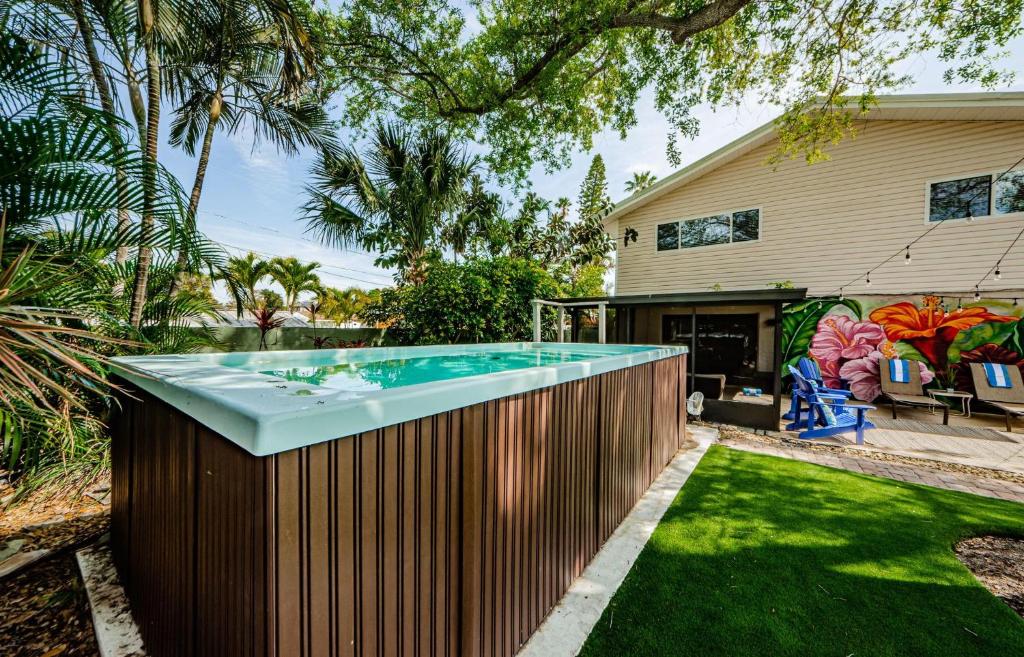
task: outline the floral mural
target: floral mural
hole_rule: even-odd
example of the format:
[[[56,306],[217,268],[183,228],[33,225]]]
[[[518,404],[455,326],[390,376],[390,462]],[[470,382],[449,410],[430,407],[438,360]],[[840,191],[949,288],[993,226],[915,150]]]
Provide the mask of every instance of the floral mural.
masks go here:
[[[969,366],[973,362],[995,362],[1015,365],[1024,371],[1024,323],[1020,307],[1004,301],[981,301],[951,311],[943,298],[927,295],[915,302],[888,298],[841,299],[837,298],[807,300],[787,307],[783,316],[783,363],[793,365],[803,356],[810,356],[818,363],[826,386],[848,387],[857,399],[872,402],[880,393],[880,358],[898,358],[917,362],[923,384],[974,392]]]

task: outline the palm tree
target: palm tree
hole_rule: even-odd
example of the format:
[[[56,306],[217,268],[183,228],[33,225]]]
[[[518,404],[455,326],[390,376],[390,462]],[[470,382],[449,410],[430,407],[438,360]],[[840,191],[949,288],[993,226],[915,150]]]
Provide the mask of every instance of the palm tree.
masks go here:
[[[641,191],[654,184],[658,178],[650,171],[633,172],[633,177],[625,183],[625,192],[632,194]]]
[[[316,262],[303,263],[294,257],[282,258],[278,257],[271,260],[269,264],[269,275],[283,288],[285,295],[285,303],[291,313],[296,312],[298,305],[298,295],[302,292],[307,291],[316,292],[321,288],[319,277],[314,273],[321,265]]]
[[[502,209],[500,195],[486,191],[481,175],[472,174],[463,206],[442,229],[441,238],[446,246],[452,250],[455,261],[473,247],[478,246],[489,239],[491,230],[497,220],[501,218]]]
[[[171,144],[182,148],[193,157],[199,145],[196,171],[190,197],[187,220],[195,223],[215,133],[219,127],[229,133],[248,126],[257,140],[266,139],[286,154],[296,154],[300,146],[312,146],[322,149],[333,148],[332,126],[321,103],[298,96],[306,90],[307,69],[301,70],[302,78],[288,81],[294,88],[284,88],[282,45],[279,31],[270,29],[280,16],[267,12],[263,4],[239,0],[226,0],[208,5],[200,13],[194,45],[171,70],[167,86],[171,96],[179,102],[171,129]],[[178,254],[178,271],[186,271],[189,255],[184,244]]]
[[[447,221],[461,208],[466,195],[466,188],[476,164],[449,135],[434,129],[415,135],[402,125],[380,123],[374,131],[371,146],[362,157],[351,148],[336,154],[325,154],[313,168],[314,183],[306,187],[310,198],[304,209],[311,229],[325,242],[345,248],[354,244],[379,251],[378,265],[398,268],[405,280],[414,284],[422,282],[429,259],[436,257],[442,242],[441,232]]]
[[[250,252],[244,257],[230,257],[222,273],[222,279],[239,287],[243,293],[245,306],[255,307],[258,303],[258,296],[257,289],[261,282],[270,275],[270,265],[267,261],[260,259],[254,252]]]
[[[369,298],[368,294],[360,288],[354,287],[343,289],[332,288],[328,287],[323,289],[320,296],[320,311],[322,315],[339,323],[343,323],[357,317]]]

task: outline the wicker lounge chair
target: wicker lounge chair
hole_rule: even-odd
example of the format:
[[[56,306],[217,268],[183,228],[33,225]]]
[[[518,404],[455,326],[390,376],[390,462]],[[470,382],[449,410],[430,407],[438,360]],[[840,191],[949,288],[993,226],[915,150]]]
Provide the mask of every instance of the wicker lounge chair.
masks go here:
[[[982,364],[973,362],[970,366],[973,381],[975,386],[977,399],[985,402],[1003,411],[1006,417],[1006,431],[1012,432],[1011,420],[1013,415],[1024,416],[1024,385],[1019,368],[1011,365],[1006,368],[1009,376],[1010,388],[993,387],[989,383]]]
[[[914,407],[935,408],[941,408],[943,412],[943,424],[948,425],[949,421],[949,406],[925,394],[921,380],[919,368],[915,366],[907,368],[909,375],[909,381],[905,383],[891,381],[889,359],[882,358],[879,360],[882,395],[888,399],[891,403],[893,419],[897,419],[897,406],[902,405]]]

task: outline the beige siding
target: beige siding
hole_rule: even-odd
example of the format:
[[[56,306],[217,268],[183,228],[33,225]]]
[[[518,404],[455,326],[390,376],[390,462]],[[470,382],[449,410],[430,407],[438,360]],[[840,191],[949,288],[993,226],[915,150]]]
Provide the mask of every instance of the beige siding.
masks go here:
[[[802,160],[787,161],[774,169],[765,163],[775,146],[769,143],[618,218],[619,232],[629,225],[640,233],[637,242],[617,250],[616,295],[705,291],[718,283],[724,290],[764,289],[768,282],[790,279],[798,287],[807,287],[810,294],[827,294],[876,265],[928,229],[925,217],[927,181],[1004,170],[1024,155],[1024,122],[871,121],[865,124],[857,138],[845,140],[830,150],[833,159],[809,166]],[[912,265],[905,266],[901,255],[871,275],[873,293],[961,292],[971,290],[1024,225],[1024,212],[1000,217],[944,223],[912,249]],[[753,207],[761,208],[761,241],[659,252],[655,249],[656,225],[667,221]],[[1024,239],[1004,261],[1002,283],[989,279],[982,289],[1024,288]],[[868,292],[862,279],[845,290],[849,294]]]

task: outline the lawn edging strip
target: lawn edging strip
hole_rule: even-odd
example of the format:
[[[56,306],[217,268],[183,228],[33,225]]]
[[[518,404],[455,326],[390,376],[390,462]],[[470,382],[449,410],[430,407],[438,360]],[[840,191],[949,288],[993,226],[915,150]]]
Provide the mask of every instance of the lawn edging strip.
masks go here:
[[[88,599],[97,643],[101,657],[147,657],[140,633],[131,613],[126,594],[118,579],[109,544],[101,543],[76,551],[76,557]]]
[[[577,655],[667,510],[712,443],[717,439],[718,430],[706,427],[690,427],[689,431],[697,442],[697,447],[678,453],[636,504],[584,571],[573,583],[539,628],[517,654],[517,657],[548,657],[552,655]]]

